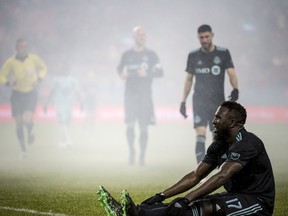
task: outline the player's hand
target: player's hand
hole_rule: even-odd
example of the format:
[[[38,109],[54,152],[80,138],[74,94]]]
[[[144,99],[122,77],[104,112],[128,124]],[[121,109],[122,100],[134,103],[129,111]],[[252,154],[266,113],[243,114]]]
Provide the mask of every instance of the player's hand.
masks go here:
[[[181,102],[180,108],[180,112],[184,118],[187,118],[188,117],[186,113],[186,103],[185,102]]]
[[[189,204],[189,200],[187,198],[183,197],[179,197],[179,198],[174,199],[167,207],[164,215],[171,216],[178,216],[183,215],[183,212],[187,209]]]
[[[147,72],[145,70],[141,69],[137,71],[138,76],[141,77],[146,77],[147,76]]]
[[[237,101],[239,96],[239,90],[236,88],[234,88],[231,93],[229,97],[230,100],[233,101]]]
[[[121,75],[119,75],[122,80],[126,80],[128,77],[128,73],[125,69],[122,73],[119,74]]]
[[[145,204],[150,205],[157,203],[161,203],[166,199],[164,195],[162,193],[158,193],[153,196],[143,201],[141,204]]]

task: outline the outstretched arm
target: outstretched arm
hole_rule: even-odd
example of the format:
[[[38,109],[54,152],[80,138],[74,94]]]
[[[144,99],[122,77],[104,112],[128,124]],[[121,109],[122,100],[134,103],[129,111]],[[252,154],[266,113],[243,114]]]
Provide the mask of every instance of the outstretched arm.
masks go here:
[[[223,163],[218,172],[212,176],[202,185],[196,189],[192,191],[185,196],[189,201],[193,201],[203,196],[207,195],[224,185],[224,183],[236,173],[240,171],[242,169],[242,165],[240,163],[236,162],[229,162],[231,161]]]
[[[212,165],[202,162],[200,163],[199,163],[196,169],[186,175],[175,184],[169,188],[163,191],[165,198],[168,198],[174,196],[183,192],[187,191],[192,188],[196,185],[211,172],[214,168]]]
[[[227,71],[227,75],[228,73],[230,83],[233,89],[238,89],[238,81],[235,70],[234,68],[228,68]]]
[[[188,72],[184,83],[184,89],[183,93],[182,102],[186,102],[188,96],[191,90],[191,89],[193,82],[193,75],[189,73]]]

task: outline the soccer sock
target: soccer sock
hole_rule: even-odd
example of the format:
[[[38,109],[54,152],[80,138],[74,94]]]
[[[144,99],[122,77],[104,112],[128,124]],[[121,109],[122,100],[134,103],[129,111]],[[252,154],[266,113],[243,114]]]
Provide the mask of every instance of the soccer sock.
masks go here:
[[[196,135],[196,155],[197,163],[200,163],[204,157],[205,155],[205,145],[206,137],[202,135],[198,135],[197,137]]]
[[[32,134],[33,124],[32,122],[30,123],[25,124],[25,125],[27,129],[28,135],[30,136]]]
[[[21,126],[17,126],[16,128],[16,132],[17,136],[20,146],[21,150],[24,152],[26,151],[26,147],[24,137],[24,129],[22,125]]]
[[[148,139],[148,130],[147,126],[141,126],[140,129],[140,141],[139,139],[140,145],[140,151],[141,149],[140,156],[140,164],[144,165],[144,161],[145,155]]]
[[[67,142],[69,140],[68,129],[67,125],[65,124],[61,124],[60,129],[60,137],[62,142]]]
[[[129,148],[129,164],[133,164],[135,159],[134,144],[135,137],[134,128],[132,127],[127,127],[126,131],[126,135]]]

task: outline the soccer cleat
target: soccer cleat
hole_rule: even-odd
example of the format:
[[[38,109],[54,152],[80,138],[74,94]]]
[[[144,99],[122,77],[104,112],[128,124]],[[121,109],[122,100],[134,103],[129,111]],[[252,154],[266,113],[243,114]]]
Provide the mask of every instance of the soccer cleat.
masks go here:
[[[138,216],[139,214],[139,210],[133,201],[129,194],[127,190],[124,189],[122,192],[121,197],[121,203],[123,212],[123,216]]]
[[[97,193],[99,197],[100,205],[103,207],[107,214],[107,216],[122,216],[123,214],[122,208],[120,203],[117,202],[111,195],[103,186],[99,186]]]

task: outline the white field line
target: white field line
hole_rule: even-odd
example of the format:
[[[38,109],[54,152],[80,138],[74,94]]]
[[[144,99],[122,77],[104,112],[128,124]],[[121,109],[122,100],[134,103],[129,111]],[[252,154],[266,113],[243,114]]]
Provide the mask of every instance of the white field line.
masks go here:
[[[34,214],[43,215],[58,216],[67,216],[69,215],[56,213],[48,212],[42,212],[34,210],[21,208],[15,208],[3,206],[0,206],[0,209],[5,210],[15,211],[18,212],[22,212]]]

